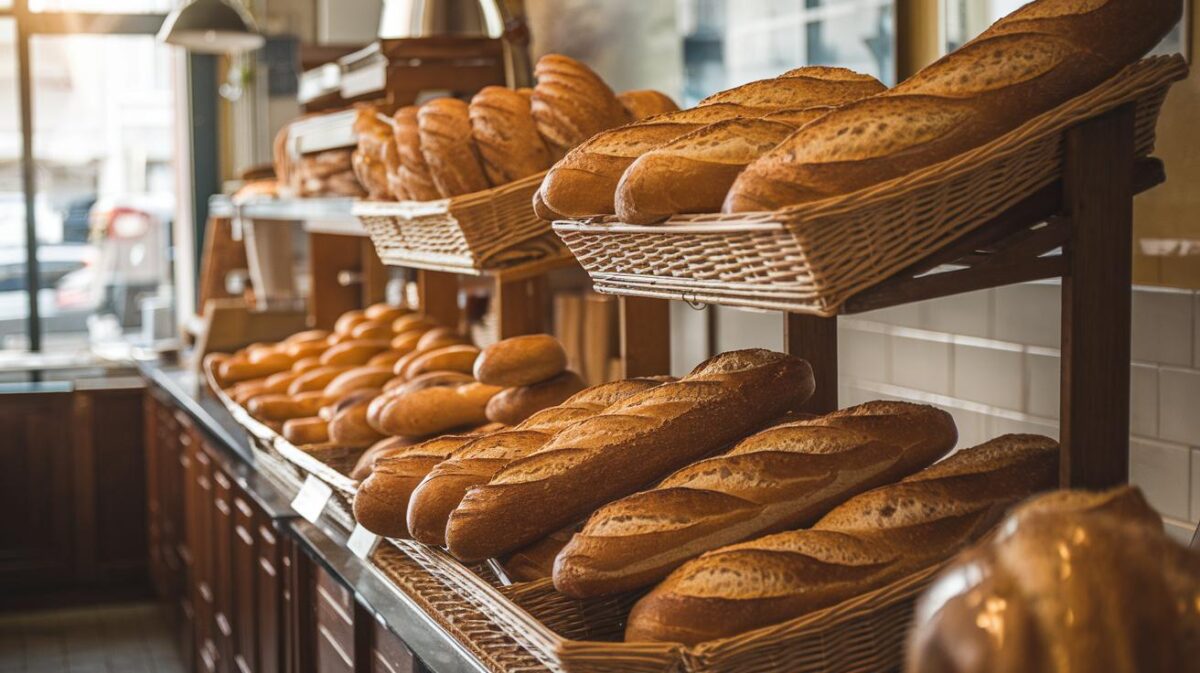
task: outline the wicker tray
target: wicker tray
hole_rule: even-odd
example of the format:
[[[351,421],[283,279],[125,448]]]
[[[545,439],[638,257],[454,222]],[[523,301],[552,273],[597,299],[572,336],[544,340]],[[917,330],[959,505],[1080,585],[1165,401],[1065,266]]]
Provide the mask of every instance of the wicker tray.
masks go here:
[[[453,198],[427,202],[409,201],[397,202],[357,201],[352,210],[369,234],[383,264],[462,273],[475,273],[539,260],[570,257],[548,224],[537,217],[532,210],[532,198],[544,176],[544,172],[498,187]]]
[[[553,227],[592,278],[596,289],[601,292],[800,312],[824,316],[836,315],[842,302],[966,234],[1063,175],[1064,130],[1129,102],[1135,105],[1135,158],[1146,157],[1154,150],[1156,121],[1170,85],[1187,76],[1187,64],[1179,55],[1144,59],[1092,90],[1032,120],[1000,138],[960,156],[858,192],[770,212],[678,216],[659,226],[634,226],[604,220],[555,222]]]
[[[449,623],[474,623],[484,618],[488,629],[498,628],[549,670],[567,673],[663,673],[677,671],[704,673],[780,672],[817,673],[885,672],[899,669],[916,598],[940,568],[931,568],[843,603],[788,622],[688,648],[672,643],[621,643],[626,616],[639,593],[585,601],[571,599],[555,591],[549,580],[502,586],[490,583],[440,550],[410,541],[392,540],[392,547],[423,569],[425,601],[441,610],[434,618]]]
[[[256,451],[254,460],[275,481],[293,490],[299,490],[308,476],[316,477],[331,487],[333,492],[325,511],[332,521],[348,531],[354,527],[352,504],[357,482],[347,476],[365,449],[361,447],[349,447],[332,444],[318,444],[298,447],[287,441],[272,428],[250,415],[246,409],[231,398],[218,384],[213,368],[215,360],[206,357],[203,367],[209,387],[238,424],[246,430]]]

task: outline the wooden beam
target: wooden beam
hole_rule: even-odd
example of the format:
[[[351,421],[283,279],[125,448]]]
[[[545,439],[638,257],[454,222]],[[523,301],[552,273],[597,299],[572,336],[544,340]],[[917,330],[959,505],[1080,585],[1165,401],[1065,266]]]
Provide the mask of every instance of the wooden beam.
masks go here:
[[[312,281],[308,305],[309,319],[314,328],[331,329],[339,316],[347,311],[363,307],[361,290],[358,284],[342,284],[337,277],[344,272],[358,273],[361,267],[361,248],[360,239],[349,236],[315,233],[309,232],[309,267]]]
[[[377,254],[373,244],[369,238],[360,238],[361,251],[360,256],[361,261],[362,279],[361,293],[363,306],[367,306],[385,301],[387,284],[389,280],[389,274],[387,268],[382,263]]]
[[[1101,489],[1128,482],[1132,229],[1134,184],[1131,163],[1125,159],[1134,153],[1134,106],[1128,104],[1067,131],[1063,197],[1072,232],[1065,250],[1068,268],[1062,286],[1062,375],[1060,437],[1062,445],[1061,482],[1064,487]]]
[[[495,313],[498,323],[498,338],[503,339],[520,335],[538,333],[547,331],[548,301],[548,283],[545,275],[509,281],[497,278],[494,283],[493,300]]]
[[[624,378],[667,374],[671,372],[670,343],[670,325],[669,302],[665,300],[639,297],[621,296],[619,300],[619,322],[622,374]]]
[[[816,414],[828,413],[839,408],[838,391],[838,364],[837,317],[825,318],[800,314],[785,313],[784,342],[785,352],[804,358],[812,366],[816,387],[815,392],[801,409],[806,412]]]
[[[417,277],[419,296],[419,307],[421,311],[443,325],[450,327],[459,327],[461,313],[458,303],[458,276],[452,273],[423,270],[419,270]]]
[[[896,81],[900,82],[940,57],[943,50],[941,25],[940,0],[904,0],[894,4],[896,31]]]

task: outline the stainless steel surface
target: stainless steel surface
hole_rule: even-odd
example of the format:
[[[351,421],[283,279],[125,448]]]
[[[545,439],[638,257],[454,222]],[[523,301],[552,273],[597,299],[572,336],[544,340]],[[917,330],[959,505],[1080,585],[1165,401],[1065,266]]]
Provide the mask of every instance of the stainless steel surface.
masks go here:
[[[501,37],[504,31],[504,24],[498,0],[385,0],[378,36],[383,39],[415,38],[441,36]]]

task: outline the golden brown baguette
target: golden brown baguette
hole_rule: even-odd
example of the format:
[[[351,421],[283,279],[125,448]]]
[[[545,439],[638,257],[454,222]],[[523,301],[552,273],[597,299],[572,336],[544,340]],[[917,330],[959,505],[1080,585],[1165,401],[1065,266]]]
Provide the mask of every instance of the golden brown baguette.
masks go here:
[[[1054,487],[1057,481],[1058,444],[1049,438],[1027,435],[1008,435],[958,453],[899,482],[860,494],[831,511],[811,528],[782,533],[717,549],[681,566],[635,605],[627,621],[626,641],[675,641],[690,645],[732,635],[799,617],[879,588],[945,560],[990,530],[1009,506],[1031,494]]]
[[[320,356],[322,365],[341,366],[356,366],[363,365],[374,356],[389,349],[391,341],[382,339],[353,339],[336,344],[331,347]]]
[[[532,94],[531,111],[540,134],[558,157],[565,152],[599,132],[628,122],[631,118],[612,91],[596,73],[580,62],[562,55],[546,54],[537,61],[534,72],[537,82]]]
[[[574,532],[575,527],[569,527],[551,534],[545,538],[513,553],[501,561],[501,566],[511,581],[518,582],[528,582],[552,577],[554,560]]]
[[[487,346],[475,360],[473,370],[476,379],[485,384],[506,387],[525,386],[544,381],[560,374],[565,370],[567,357],[562,345],[553,336],[545,334],[535,334],[511,337]]]
[[[798,358],[761,349],[723,353],[701,364],[685,378],[633,396],[561,432],[538,452],[509,464],[486,485],[472,488],[451,516],[445,531],[450,552],[464,561],[474,561],[502,554],[532,542],[588,514],[600,505],[633,492],[688,463],[710,453],[760,427],[763,423],[801,405],[815,389],[809,364]]]
[[[302,373],[290,383],[286,392],[290,395],[295,395],[306,392],[322,390],[338,376],[355,368],[349,365],[320,365]]]
[[[552,167],[543,181],[538,193],[546,208],[562,216],[583,217],[614,213],[613,197],[621,175],[633,161],[644,153],[689,132],[718,121],[766,112],[732,104],[721,104],[662,114],[598,134],[572,150]]]
[[[610,405],[661,384],[662,380],[645,378],[610,382],[579,392],[560,405],[541,411],[515,427],[476,439],[457,448],[444,461],[433,468],[414,491],[408,505],[408,527],[415,539],[429,544],[444,545],[446,526],[451,513],[459,504],[469,489],[486,483],[507,464],[541,449],[555,434],[572,424],[595,415]]]
[[[257,359],[253,361],[245,357],[234,356],[223,361],[217,366],[217,373],[224,386],[253,379],[264,378],[277,373],[289,370],[294,363],[295,359],[280,351],[271,351],[265,353]]]
[[[395,122],[394,132],[400,163],[398,175],[408,197],[419,202],[440,199],[440,194],[432,179],[429,167],[421,151],[418,116],[418,106],[406,106],[398,109],[393,118]]]
[[[406,522],[406,513],[412,491],[435,465],[446,459],[453,450],[475,439],[478,435],[468,434],[445,435],[403,448],[393,455],[377,460],[371,475],[360,484],[354,499],[353,508],[356,521],[368,530],[382,536],[394,538],[410,538]]]
[[[527,386],[514,387],[505,389],[490,399],[485,411],[489,421],[511,425],[517,425],[537,412],[561,404],[570,397],[584,389],[586,385],[577,373],[565,371],[555,377]]]
[[[472,98],[469,108],[471,131],[480,154],[486,174],[492,185],[499,186],[545,170],[552,164],[552,156],[538,132],[532,116],[530,97],[505,87],[487,86]]]
[[[295,395],[283,394],[270,394],[257,396],[249,400],[246,407],[252,416],[261,420],[282,422],[289,419],[315,416],[320,408],[327,400],[321,391],[312,391]]]
[[[678,110],[678,105],[667,95],[659,91],[651,89],[640,89],[622,92],[616,96],[630,116],[631,120],[636,121],[655,115]]]
[[[363,366],[354,368],[340,374],[331,381],[323,390],[325,397],[329,399],[338,399],[352,392],[362,389],[378,389],[393,376],[390,366]]]
[[[724,205],[725,212],[765,211],[850,192],[892,179],[953,157],[995,139],[1024,122],[1100,84],[1153,47],[1180,18],[1180,0],[1108,0],[1083,3],[1066,0],[1037,0],[1003,19],[979,37],[927,67],[887,93],[846,105],[801,129],[747,168],[732,187]]]
[[[455,344],[435,348],[423,352],[418,356],[412,359],[405,368],[403,374],[409,380],[426,373],[450,371],[470,374],[480,351],[476,346],[462,344]]]
[[[1051,673],[1103,671],[1107,673],[1171,673],[1193,669],[1200,658],[1200,552],[1173,541],[1164,531],[1162,520],[1136,487],[1122,486],[1103,492],[1061,491],[1039,496],[1019,505],[998,528],[1004,532],[959,555],[925,592],[917,608],[909,642],[906,670],[910,673]]]
[[[413,310],[403,306],[397,306],[381,302],[370,305],[363,310],[364,317],[368,319],[388,322],[393,321],[402,316],[411,314]]]
[[[810,524],[847,498],[925,468],[952,449],[958,437],[951,415],[936,408],[908,403],[879,401],[845,409],[814,419],[784,423],[748,437],[728,452],[682,468],[652,489],[607,504],[594,513],[557,559],[554,577],[556,589],[572,597],[588,597],[632,590],[659,581],[680,564],[707,551],[743,540]]]
[[[487,401],[501,389],[477,382],[455,383],[447,381],[414,389],[407,385],[394,389],[380,396],[375,408],[371,410],[371,418],[378,421],[373,425],[385,434],[415,437],[423,437],[448,431],[455,428],[480,425],[488,422],[485,413]]]
[[[365,480],[374,470],[376,462],[388,456],[396,455],[406,447],[418,443],[410,438],[400,437],[387,437],[376,442],[366,449],[359,458],[349,476],[356,481]]]
[[[453,98],[438,98],[423,105],[418,114],[418,126],[422,153],[429,168],[432,179],[442,197],[446,198],[488,189],[490,185],[484,173],[478,150],[471,134],[471,125],[467,103]]]
[[[287,441],[297,446],[329,442],[328,427],[328,422],[317,416],[311,417],[289,419],[283,423],[282,434]]]
[[[343,446],[365,447],[384,438],[384,434],[380,433],[370,426],[366,419],[368,408],[373,399],[379,395],[380,389],[358,389],[339,400],[334,406],[329,420],[328,431],[330,441]]]
[[[702,100],[698,105],[705,106],[720,103],[728,103],[770,110],[803,108],[817,106],[840,105],[883,92],[887,88],[874,77],[843,68],[819,66],[806,66],[788,71],[779,77],[755,81],[714,94]]]

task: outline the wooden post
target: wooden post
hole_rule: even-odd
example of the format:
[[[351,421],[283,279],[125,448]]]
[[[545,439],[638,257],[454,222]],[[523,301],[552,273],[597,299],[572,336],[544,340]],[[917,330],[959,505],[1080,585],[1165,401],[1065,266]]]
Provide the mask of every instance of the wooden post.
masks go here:
[[[344,312],[362,307],[361,287],[357,284],[344,285],[338,281],[338,275],[345,271],[358,272],[361,267],[361,243],[359,238],[350,236],[318,233],[309,233],[309,268],[312,281],[308,305],[309,319],[314,328],[331,329],[338,317]]]
[[[809,413],[820,414],[832,412],[838,408],[838,370],[837,317],[825,318],[793,313],[785,313],[784,338],[785,352],[807,360],[812,368],[816,385],[815,392],[801,410]]]
[[[1060,474],[1062,486],[1101,489],[1128,482],[1132,221],[1132,184],[1134,109],[1129,104],[1070,129],[1066,134],[1063,203],[1072,228],[1064,252],[1068,261],[1062,287],[1061,431],[1062,456]]]
[[[363,307],[382,302],[386,299],[386,290],[389,277],[388,271],[379,258],[372,241],[368,238],[363,238],[359,240],[361,245],[362,299]]]
[[[670,346],[670,324],[669,301],[649,298],[622,296],[619,300],[619,322],[622,376],[626,378],[632,377],[669,374],[671,369]]]
[[[503,339],[515,336],[542,332],[547,330],[546,324],[548,293],[547,277],[543,274],[531,277],[508,281],[499,276],[495,278],[492,299],[498,323],[498,338]]]
[[[459,327],[461,312],[458,305],[458,276],[452,273],[424,270],[418,270],[418,282],[420,310],[443,325],[450,327]]]

